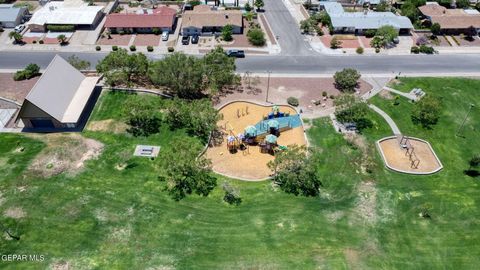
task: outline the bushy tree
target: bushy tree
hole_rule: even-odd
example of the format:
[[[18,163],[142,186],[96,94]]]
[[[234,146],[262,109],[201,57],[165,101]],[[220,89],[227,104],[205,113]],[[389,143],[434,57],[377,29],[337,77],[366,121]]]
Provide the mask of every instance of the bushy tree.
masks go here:
[[[165,188],[172,198],[177,201],[182,199],[189,194],[195,193],[199,195],[206,196],[211,192],[216,185],[216,178],[211,171],[211,162],[204,156],[198,156],[203,147],[191,138],[182,138],[171,141],[171,147],[167,147],[161,151],[160,157],[161,171],[160,179],[166,182]]]
[[[203,90],[205,88],[203,82],[203,62],[194,56],[188,56],[182,53],[174,53],[161,60],[153,62],[150,66],[148,75],[152,83],[158,86],[162,86],[167,87],[172,94],[182,98],[198,98],[204,95]]]
[[[366,118],[368,111],[368,105],[364,102],[358,97],[352,94],[342,94],[336,98],[334,102],[335,106],[335,115],[338,121],[342,123],[357,123],[357,129],[360,131],[371,126],[371,121]]]
[[[257,46],[264,46],[266,42],[265,36],[264,32],[259,28],[257,27],[249,30],[248,29],[247,36],[249,41],[252,45]]]
[[[264,6],[264,1],[262,0],[255,0],[254,4],[257,9],[257,10],[261,10]]]
[[[159,132],[161,124],[161,118],[157,114],[150,112],[144,112],[140,113],[136,113],[131,115],[127,121],[129,127],[126,131],[136,137],[142,136],[146,137]]]
[[[222,34],[222,39],[225,41],[232,41],[233,39],[233,26],[229,24],[226,24],[222,29],[221,36]]]
[[[401,7],[401,14],[404,16],[408,17],[412,23],[415,23],[417,20],[418,22],[419,12],[416,5],[413,3],[409,1],[407,2],[405,2]]]
[[[9,33],[9,38],[14,40],[14,43],[17,44],[22,44],[23,42],[23,36],[19,33],[15,31],[13,31]]]
[[[57,38],[58,42],[62,45],[66,44],[67,38],[64,34],[61,34],[57,36]]]
[[[419,101],[415,105],[413,109],[411,114],[411,118],[414,124],[418,124],[425,128],[430,128],[437,123],[440,116],[441,110],[441,100],[435,97],[430,95],[426,95]]]
[[[383,37],[386,41],[387,42],[393,42],[394,39],[398,37],[398,31],[392,26],[388,25],[384,25],[378,29],[377,30],[375,35],[378,36]]]
[[[227,182],[225,182],[222,184],[222,188],[225,192],[225,194],[223,200],[229,204],[234,205],[240,205],[242,201],[239,191],[234,187]]]
[[[386,46],[387,42],[385,38],[382,36],[374,36],[370,42],[371,47],[376,48],[374,49],[379,49]]]
[[[67,58],[67,62],[74,67],[79,70],[85,70],[89,69],[91,64],[88,61],[81,59],[75,55],[72,55]]]
[[[440,35],[441,31],[441,27],[439,23],[433,23],[430,28],[431,31],[433,35]]]
[[[359,80],[361,76],[359,72],[357,70],[350,68],[346,68],[341,71],[336,72],[334,76],[335,84],[336,88],[344,92],[353,92],[358,84],[358,80]]]
[[[27,80],[37,76],[40,75],[40,67],[36,64],[31,63],[26,66],[25,69],[18,71],[15,73],[13,79],[16,81]]]
[[[190,135],[199,137],[206,142],[209,136],[210,132],[216,128],[216,124],[220,117],[217,110],[212,105],[211,101],[208,99],[203,99],[188,101],[189,100],[174,99],[167,104],[165,112],[165,119],[172,129],[185,129]]]
[[[330,43],[330,48],[335,49],[336,49],[340,47],[342,43],[338,38],[334,36],[331,40]]]
[[[119,49],[110,53],[103,59],[99,63],[96,67],[97,71],[98,72],[103,74],[107,85],[114,86],[125,85],[129,87],[134,83],[139,83],[145,80],[148,68],[148,59],[144,54],[140,53],[129,54],[126,49]]]
[[[320,188],[322,184],[320,179],[316,175],[316,154],[307,155],[308,149],[304,146],[292,145],[286,150],[276,153],[274,160],[268,163],[269,168],[274,171],[273,181],[284,191],[295,195],[312,196],[319,196]]]
[[[208,53],[203,57],[203,61],[204,75],[203,74],[204,82],[208,88],[210,95],[215,95],[225,87],[225,86],[238,84],[240,81],[240,77],[235,74],[236,67],[235,64],[235,59],[227,56],[222,47],[217,47]]]

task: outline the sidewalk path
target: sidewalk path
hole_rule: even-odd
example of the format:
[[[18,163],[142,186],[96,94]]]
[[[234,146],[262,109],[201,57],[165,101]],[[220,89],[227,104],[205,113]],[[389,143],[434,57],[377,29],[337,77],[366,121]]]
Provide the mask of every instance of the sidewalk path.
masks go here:
[[[391,117],[379,108],[374,105],[370,104],[369,107],[382,116],[386,121],[389,125],[393,132],[395,136],[397,136],[401,135],[401,133],[398,127]]]
[[[385,86],[392,78],[393,77],[380,77],[366,76],[362,78],[373,87],[369,92],[365,93],[362,97],[365,101],[371,98],[377,94],[382,91]]]
[[[417,99],[417,97],[408,93],[405,93],[395,89],[385,86],[384,85],[383,89],[396,94],[404,97],[413,101],[416,101]]]

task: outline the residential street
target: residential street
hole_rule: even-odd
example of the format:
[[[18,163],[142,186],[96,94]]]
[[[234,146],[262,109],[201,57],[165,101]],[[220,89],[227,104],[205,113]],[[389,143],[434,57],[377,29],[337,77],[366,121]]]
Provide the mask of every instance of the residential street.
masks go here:
[[[237,72],[243,72],[248,71],[252,72],[263,73],[269,71],[273,73],[292,74],[331,74],[346,67],[352,67],[357,69],[364,74],[377,74],[392,75],[400,73],[407,74],[421,73],[422,74],[455,73],[459,75],[466,73],[480,72],[480,55],[432,55],[380,56],[336,56],[313,55],[309,56],[248,56],[237,61]],[[30,63],[36,63],[44,69],[53,58],[57,52],[14,52],[0,51],[0,69],[19,69],[23,68]],[[57,53],[66,58],[70,55],[74,54],[83,59],[91,62],[93,68],[98,61],[106,55],[106,53],[88,52],[89,53],[81,52],[77,53]],[[162,57],[157,55],[148,55],[152,59]]]

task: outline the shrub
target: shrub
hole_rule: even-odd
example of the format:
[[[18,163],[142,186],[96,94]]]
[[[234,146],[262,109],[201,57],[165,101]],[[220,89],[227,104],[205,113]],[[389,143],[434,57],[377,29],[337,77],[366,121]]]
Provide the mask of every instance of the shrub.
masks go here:
[[[152,31],[153,34],[158,35],[162,32],[161,31],[159,28],[153,28]]]
[[[172,53],[170,52],[174,52],[174,47],[169,47],[167,48],[168,52]]]
[[[44,44],[44,42],[45,41],[41,40],[37,43],[42,44]]]
[[[228,42],[233,40],[233,26],[229,24],[226,24],[222,29],[221,35],[223,40]]]
[[[75,29],[74,25],[47,25],[47,30],[51,31],[52,32],[73,32]]]
[[[147,51],[149,52],[153,52],[154,48],[151,46],[147,46]]]
[[[112,45],[112,51],[118,51],[118,46],[114,45],[113,47]]]
[[[136,51],[136,46],[134,45],[132,45],[129,47],[130,51],[134,52],[132,51]]]
[[[259,28],[254,28],[252,29],[251,29],[247,32],[247,36],[250,43],[255,46],[264,46],[266,42],[264,32]]]
[[[437,35],[439,35],[441,32],[441,27],[439,23],[433,23],[430,28],[430,29],[432,33],[432,34]]]
[[[32,43],[35,44],[38,42],[35,40],[33,40]]]
[[[226,182],[223,183],[222,188],[225,192],[225,194],[223,200],[229,204],[232,205],[239,205],[242,201],[242,200],[237,189],[233,187]]]
[[[415,46],[412,46],[411,49],[411,53],[418,54],[420,53],[420,51],[419,47]]]
[[[364,52],[364,48],[363,47],[359,47],[356,49],[356,53],[359,54],[363,54]]]
[[[130,127],[126,131],[136,137],[142,136],[146,137],[159,132],[161,124],[161,119],[156,115],[149,112],[145,112],[137,114],[132,114],[127,121],[127,123]]]
[[[419,51],[422,53],[429,54],[433,54],[435,52],[434,48],[429,46],[423,45],[422,44],[419,48]]]
[[[424,36],[420,36],[422,37],[417,38],[416,43],[417,46],[426,45],[429,43],[428,38]]]
[[[375,48],[375,53],[380,53],[380,48]]]
[[[322,92],[322,97],[327,97],[328,95],[329,94],[325,91]]]
[[[330,43],[330,48],[335,49],[339,48],[341,46],[342,42],[340,40],[339,41],[337,37],[333,37]]]
[[[287,103],[292,106],[296,107],[299,105],[299,101],[298,98],[294,97],[290,97],[287,99]]]
[[[40,68],[38,65],[34,64],[28,64],[25,69],[18,71],[15,73],[13,79],[16,81],[18,81],[30,79],[38,75],[39,75]]]
[[[100,51],[101,49],[101,47],[97,45],[96,48],[95,46],[96,51]]]
[[[375,36],[383,37],[384,38],[386,42],[391,42],[396,38],[398,37],[398,32],[393,26],[387,25],[385,25],[381,27],[376,31]]]
[[[335,100],[335,96],[332,94],[328,97],[333,100],[334,98]]]

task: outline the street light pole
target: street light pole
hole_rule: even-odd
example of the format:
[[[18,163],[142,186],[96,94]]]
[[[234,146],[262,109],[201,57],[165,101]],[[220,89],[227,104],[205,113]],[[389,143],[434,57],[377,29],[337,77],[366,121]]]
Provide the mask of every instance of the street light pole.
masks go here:
[[[463,128],[471,111],[475,106],[474,104],[470,104],[469,109],[461,125],[457,131],[455,135],[458,136],[461,131]]]
[[[265,102],[268,103],[269,92],[270,78],[271,71],[267,71],[268,75],[267,84],[267,89]]]

